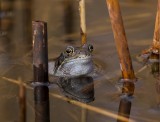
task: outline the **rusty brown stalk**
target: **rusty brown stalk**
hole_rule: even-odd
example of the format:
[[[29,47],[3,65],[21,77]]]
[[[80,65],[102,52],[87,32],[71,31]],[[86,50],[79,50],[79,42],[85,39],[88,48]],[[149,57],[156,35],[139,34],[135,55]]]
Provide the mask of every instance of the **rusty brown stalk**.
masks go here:
[[[134,71],[132,65],[132,63],[128,46],[125,31],[123,24],[123,22],[120,9],[119,1],[117,0],[106,0],[106,1],[108,8],[110,18],[112,26],[112,30],[113,30],[116,47],[117,49],[120,62],[120,66],[122,74],[122,78],[125,79],[123,83],[122,92],[122,93],[126,95],[128,97],[121,98],[120,104],[119,107],[117,122],[127,122],[130,120],[124,121],[119,119],[119,117],[125,117],[129,119],[131,107],[131,102],[128,98],[133,95],[134,91],[134,84],[135,76]]]
[[[126,36],[123,24],[123,22],[122,18],[119,4],[118,0],[106,0],[108,7],[108,9],[111,21],[113,31],[115,40],[116,47],[118,52],[120,62],[120,66],[122,73],[123,78],[126,79],[135,79],[134,71],[132,65],[131,59],[128,47]]]

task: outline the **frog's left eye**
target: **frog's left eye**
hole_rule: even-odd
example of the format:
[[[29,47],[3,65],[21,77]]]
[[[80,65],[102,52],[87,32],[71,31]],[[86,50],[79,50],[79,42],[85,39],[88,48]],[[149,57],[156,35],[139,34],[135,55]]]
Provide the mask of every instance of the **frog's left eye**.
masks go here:
[[[70,55],[74,52],[74,48],[70,46],[68,47],[67,47],[65,52],[69,55]]]
[[[93,48],[94,49],[92,45],[90,45],[92,44],[88,45],[88,50],[91,52],[93,52]]]

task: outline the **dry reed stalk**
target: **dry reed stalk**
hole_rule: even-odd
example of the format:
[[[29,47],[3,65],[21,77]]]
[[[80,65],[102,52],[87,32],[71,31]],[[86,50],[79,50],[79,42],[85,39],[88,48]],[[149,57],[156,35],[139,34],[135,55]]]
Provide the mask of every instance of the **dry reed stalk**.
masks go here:
[[[85,9],[85,0],[79,0],[79,9],[80,19],[80,23],[81,37],[81,44],[83,45],[87,43],[86,36],[87,36],[86,33],[86,24]],[[81,112],[81,122],[87,122],[87,113],[88,113],[86,109],[82,107]]]
[[[153,41],[153,48],[160,50],[160,0],[158,0],[157,12],[155,26],[154,34]]]
[[[149,49],[142,51],[142,55],[145,54],[153,53],[160,54],[160,0],[158,0],[157,10],[156,17],[155,26],[153,40],[151,47]]]
[[[86,23],[85,10],[85,0],[79,0],[79,9],[80,19],[80,23],[81,37],[81,42],[83,46],[85,43],[87,43],[86,36],[87,36],[86,33]]]

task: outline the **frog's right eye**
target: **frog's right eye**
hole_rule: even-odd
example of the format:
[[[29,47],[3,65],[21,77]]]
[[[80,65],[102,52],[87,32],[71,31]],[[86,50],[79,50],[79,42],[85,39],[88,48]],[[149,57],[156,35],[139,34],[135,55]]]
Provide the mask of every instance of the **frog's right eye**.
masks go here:
[[[70,46],[68,47],[67,48],[65,52],[69,55],[70,55],[74,52],[74,48]]]
[[[90,43],[88,46],[88,50],[91,52],[93,52],[93,47]]]

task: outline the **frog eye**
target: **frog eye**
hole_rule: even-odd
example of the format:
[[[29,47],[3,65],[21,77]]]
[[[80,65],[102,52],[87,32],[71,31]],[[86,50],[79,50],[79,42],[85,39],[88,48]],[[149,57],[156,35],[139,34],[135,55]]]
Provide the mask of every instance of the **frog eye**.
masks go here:
[[[88,50],[91,52],[93,52],[93,47],[90,43],[88,46]]]
[[[69,55],[70,55],[74,52],[74,48],[70,46],[68,47],[67,48],[65,52]]]

